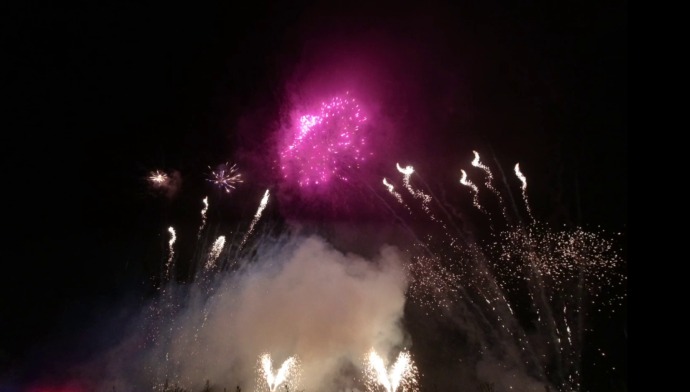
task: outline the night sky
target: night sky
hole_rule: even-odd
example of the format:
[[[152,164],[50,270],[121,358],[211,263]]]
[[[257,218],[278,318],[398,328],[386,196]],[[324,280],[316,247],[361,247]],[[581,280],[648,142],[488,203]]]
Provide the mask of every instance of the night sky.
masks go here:
[[[10,101],[3,127],[3,272],[0,296],[0,380],[20,377],[62,354],[73,360],[89,354],[86,350],[108,342],[102,335],[93,345],[94,326],[109,321],[108,309],[144,295],[160,265],[166,224],[197,220],[202,195],[212,192],[204,178],[209,166],[228,161],[241,163],[247,186],[234,207],[222,212],[232,219],[252,214],[259,196],[275,179],[267,162],[258,162],[281,118],[285,98],[293,87],[315,75],[322,80],[354,59],[363,80],[371,80],[382,112],[396,121],[391,139],[398,160],[411,159],[422,173],[455,173],[470,161],[472,149],[491,152],[509,169],[517,160],[530,181],[530,197],[536,214],[546,220],[604,227],[615,232],[627,229],[627,2],[424,2],[415,6],[398,2],[325,4],[301,2],[264,2],[181,5],[107,1],[62,7],[54,4],[27,4],[9,10],[5,36],[10,42],[4,56],[10,67],[2,87]],[[184,178],[177,198],[167,199],[151,191],[144,177],[155,169],[178,170]]]

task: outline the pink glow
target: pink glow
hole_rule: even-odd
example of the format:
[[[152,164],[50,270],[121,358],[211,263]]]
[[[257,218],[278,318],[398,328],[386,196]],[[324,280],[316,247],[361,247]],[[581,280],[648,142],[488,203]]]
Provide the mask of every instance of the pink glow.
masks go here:
[[[282,141],[280,152],[280,167],[283,179],[297,183],[301,187],[314,187],[325,186],[337,179],[347,182],[353,170],[357,170],[371,153],[367,151],[367,142],[364,132],[363,126],[367,120],[355,98],[346,93],[343,97],[336,96],[321,104],[316,113],[300,114],[297,123],[287,132]]]

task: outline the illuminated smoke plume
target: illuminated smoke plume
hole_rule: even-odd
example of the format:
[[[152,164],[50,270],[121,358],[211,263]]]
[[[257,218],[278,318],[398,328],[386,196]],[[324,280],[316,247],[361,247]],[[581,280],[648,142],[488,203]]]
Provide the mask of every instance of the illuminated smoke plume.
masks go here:
[[[274,373],[270,354],[263,354],[260,358],[260,371],[270,392],[276,391],[279,386],[284,385],[287,391],[295,388],[298,381],[298,372],[299,370],[298,363],[295,357],[291,357],[284,361],[278,371]]]
[[[501,195],[498,191],[493,185],[493,175],[489,167],[480,162],[480,157],[478,152],[473,150],[475,158],[472,162],[472,165],[481,169],[486,173],[486,180],[485,185],[490,191],[496,195],[499,201],[502,211],[503,217],[507,219],[507,215],[506,208],[504,204],[503,199]]]
[[[285,384],[292,391],[326,391],[365,390],[363,355],[374,346],[386,358],[398,347],[409,343],[402,324],[408,280],[405,255],[393,246],[382,246],[377,254],[369,258],[339,251],[321,237],[286,234],[275,241],[263,237],[252,256],[237,261],[243,268],[232,273],[219,271],[213,278],[188,285],[171,281],[153,310],[158,315],[147,321],[148,313],[132,320],[126,340],[96,360],[105,365],[89,369],[86,374],[100,374],[94,369],[104,369],[98,380],[100,387],[88,389],[101,392],[143,390],[162,390],[165,383],[191,391],[201,390],[207,379],[217,386],[212,389],[234,391],[237,384],[244,391],[283,391]],[[283,365],[286,370],[256,371],[271,368],[256,362],[258,357],[269,352],[274,359],[295,357],[295,366]],[[142,348],[142,338],[152,327],[156,332],[153,342]]]
[[[344,97],[336,96],[321,104],[316,113],[302,114],[298,122],[288,133],[282,142],[280,154],[280,168],[284,179],[297,183],[301,187],[324,186],[337,179],[347,182],[353,170],[358,169],[370,154],[367,150],[367,141],[363,128],[367,120],[355,98],[346,93]]]
[[[262,213],[266,206],[268,202],[269,196],[269,190],[267,189],[260,203],[260,205],[252,221],[248,230],[240,244],[240,247],[243,247],[249,237],[253,231],[256,224],[261,217]]]
[[[376,391],[380,385],[388,392],[411,392],[418,391],[418,383],[417,378],[418,370],[412,361],[409,353],[405,352],[400,352],[395,362],[392,366],[389,372],[386,368],[383,359],[372,349],[368,354],[366,360],[366,377],[368,390]]]
[[[243,182],[241,174],[239,173],[236,165],[229,166],[228,163],[219,165],[219,169],[214,170],[209,167],[211,172],[207,180],[227,193],[229,193],[237,187],[237,185]]]
[[[519,165],[519,163],[517,163],[514,168],[516,176],[519,178],[522,183],[521,189],[522,189],[523,200],[524,200],[527,211],[533,222],[534,218],[531,211],[528,200],[526,191],[527,185],[527,180],[520,170]]]

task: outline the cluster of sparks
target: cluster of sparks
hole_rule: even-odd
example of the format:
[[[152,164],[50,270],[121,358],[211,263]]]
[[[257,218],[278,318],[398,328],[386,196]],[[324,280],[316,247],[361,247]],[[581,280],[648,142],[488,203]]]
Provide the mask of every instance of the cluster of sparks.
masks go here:
[[[479,329],[473,331],[482,350],[490,350],[487,342],[502,336],[515,344],[525,366],[540,373],[542,378],[564,390],[578,390],[580,381],[579,365],[583,323],[589,309],[608,306],[611,310],[622,305],[625,295],[620,293],[626,279],[624,274],[618,271],[623,262],[612,241],[597,233],[580,228],[557,230],[534,220],[532,224],[514,227],[499,233],[496,241],[485,244],[463,241],[464,232],[454,238],[446,229],[440,239],[430,234],[419,241],[420,254],[414,257],[410,267],[413,278],[410,289],[411,298],[420,302],[426,308],[442,312],[448,308],[462,309],[466,316],[477,320]],[[537,354],[534,344],[523,329],[525,314],[534,314],[536,319],[527,323],[535,323],[541,336],[546,337],[550,355]],[[466,172],[462,171],[461,183],[471,188],[475,196],[473,203],[476,208],[485,211],[476,196],[480,189],[470,181]],[[526,194],[527,180],[516,164],[515,173],[521,184],[524,205],[532,218]],[[521,288],[527,288],[528,309],[522,304],[517,307],[509,299],[521,294]],[[490,182],[490,171],[481,164],[476,153],[473,166],[483,168]],[[413,169],[400,170],[408,179]],[[556,369],[548,377],[544,369],[550,367]],[[605,292],[608,303],[599,294]]]
[[[345,97],[335,97],[328,101],[322,103],[317,114],[307,114],[300,116],[298,125],[290,130],[284,141],[280,156],[280,166],[284,179],[294,181],[301,187],[317,186],[328,184],[335,178],[346,181],[353,170],[359,168],[369,154],[366,149],[366,140],[363,127],[368,118],[361,112],[359,105],[355,99],[346,93]]]
[[[266,386],[270,392],[276,391],[279,386],[284,385],[287,390],[299,382],[299,365],[298,360],[294,357],[290,357],[284,361],[279,369],[275,373],[274,371],[272,361],[270,354],[262,354],[259,359],[259,368],[260,374],[265,382]]]
[[[370,391],[377,391],[382,387],[387,392],[413,392],[418,391],[418,371],[411,358],[410,354],[406,351],[400,352],[396,360],[390,369],[386,369],[383,359],[372,349],[367,355],[365,362],[366,364],[366,376],[367,386]]]
[[[162,187],[166,185],[169,181],[169,177],[165,172],[158,170],[154,170],[156,171],[151,172],[148,177],[149,182],[155,187]]]
[[[228,193],[237,188],[237,185],[243,182],[242,176],[238,171],[237,165],[228,166],[228,162],[219,166],[220,169],[214,170],[209,167],[210,173],[209,178],[206,180]]]
[[[225,236],[219,236],[215,241],[209,254],[208,260],[205,269],[208,270],[212,269],[215,265],[217,259],[222,251],[225,244]]]

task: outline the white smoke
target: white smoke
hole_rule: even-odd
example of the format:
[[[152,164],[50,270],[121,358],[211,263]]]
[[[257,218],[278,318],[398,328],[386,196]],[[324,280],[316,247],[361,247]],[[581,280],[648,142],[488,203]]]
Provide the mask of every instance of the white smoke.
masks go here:
[[[362,389],[363,357],[372,347],[386,356],[406,343],[406,336],[401,324],[408,280],[401,254],[393,247],[384,246],[373,260],[339,252],[321,238],[315,236],[306,238],[295,238],[280,245],[266,245],[241,273],[224,273],[213,284],[213,295],[206,299],[201,293],[203,289],[185,293],[185,301],[175,300],[176,316],[162,322],[156,330],[160,335],[156,347],[133,349],[144,340],[137,336],[112,350],[101,360],[107,371],[101,379],[100,389],[104,391],[121,390],[140,390],[153,383],[176,383],[191,390],[200,390],[208,380],[219,389],[235,390],[238,385],[245,391],[262,389],[264,380],[257,377],[257,360],[262,353],[269,353],[277,365],[291,356],[296,356],[300,364],[300,388],[309,391]]]

